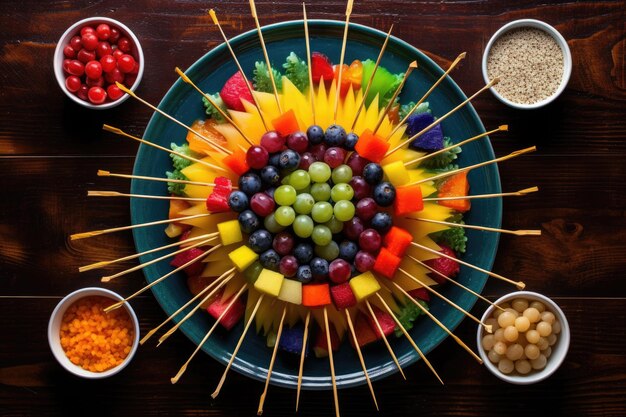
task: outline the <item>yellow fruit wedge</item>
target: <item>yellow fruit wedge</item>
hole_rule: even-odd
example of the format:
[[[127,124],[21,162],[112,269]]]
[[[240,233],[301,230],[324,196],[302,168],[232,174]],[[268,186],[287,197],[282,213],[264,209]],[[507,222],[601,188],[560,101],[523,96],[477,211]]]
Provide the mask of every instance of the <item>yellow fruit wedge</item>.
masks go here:
[[[278,299],[292,304],[300,305],[302,302],[302,284],[301,282],[289,279],[285,279],[281,287]]]
[[[236,249],[227,254],[229,258],[239,271],[243,271],[247,268],[258,259],[259,255],[253,251],[247,245],[242,245]]]
[[[376,277],[369,271],[368,271],[353,278],[349,281],[349,284],[358,302],[359,302],[369,297],[381,289],[380,285]]]
[[[280,293],[281,288],[285,280],[283,275],[277,272],[266,269],[263,269],[254,284],[254,287],[259,291],[270,295],[277,298]]]
[[[220,237],[221,241],[223,245],[228,245],[239,242],[243,241],[243,236],[241,230],[238,220],[234,219],[216,224]]]

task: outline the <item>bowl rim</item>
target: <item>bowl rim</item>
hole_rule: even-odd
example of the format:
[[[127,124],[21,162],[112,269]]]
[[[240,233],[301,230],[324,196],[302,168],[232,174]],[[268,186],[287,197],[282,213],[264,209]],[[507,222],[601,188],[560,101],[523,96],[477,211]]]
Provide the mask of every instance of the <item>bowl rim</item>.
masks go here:
[[[512,30],[525,27],[538,29],[542,30],[551,36],[559,46],[563,54],[563,76],[560,84],[556,91],[550,96],[542,100],[532,104],[517,103],[508,99],[503,96],[493,87],[489,89],[497,99],[508,106],[518,109],[529,110],[544,107],[558,98],[565,89],[571,76],[572,68],[572,56],[567,42],[560,32],[548,23],[535,19],[519,19],[508,23],[504,25],[494,33],[488,42],[483,53],[481,65],[481,70],[485,84],[490,82],[487,71],[487,59],[493,45],[501,36]]]
[[[478,325],[476,338],[477,348],[480,356],[483,360],[485,367],[494,375],[498,378],[506,382],[518,385],[527,385],[536,383],[544,380],[550,376],[561,366],[567,355],[571,339],[570,327],[566,316],[557,303],[550,298],[542,294],[530,291],[516,291],[505,295],[496,300],[494,304],[498,305],[516,298],[526,298],[543,302],[557,318],[561,324],[561,329],[557,342],[557,348],[553,348],[552,353],[545,368],[538,372],[534,372],[525,376],[503,374],[489,359],[486,352],[482,346],[482,337],[484,333],[483,325]],[[492,304],[484,313],[481,318],[483,322],[492,315],[495,308]]]
[[[69,38],[74,35],[79,27],[91,23],[109,23],[114,25],[123,31],[125,35],[129,36],[132,40],[135,46],[139,64],[139,68],[136,79],[130,90],[135,91],[138,87],[142,79],[145,66],[145,60],[143,50],[138,38],[130,28],[121,22],[111,18],[102,16],[95,16],[82,19],[73,24],[62,34],[57,43],[53,56],[53,68],[56,81],[63,92],[73,101],[88,109],[105,110],[118,106],[128,99],[130,95],[125,94],[117,100],[102,104],[97,105],[82,100],[68,91],[65,85],[65,77],[63,72],[62,65],[64,58],[63,53],[63,49]]]
[[[72,292],[61,299],[52,312],[49,319],[47,332],[48,342],[53,355],[59,364],[69,372],[77,376],[88,379],[102,379],[116,374],[125,368],[132,360],[138,348],[140,332],[139,322],[137,316],[132,307],[129,303],[124,303],[123,305],[132,320],[134,333],[134,340],[130,351],[122,363],[119,365],[103,372],[92,372],[84,369],[70,362],[60,345],[57,323],[58,325],[68,307],[80,299],[91,296],[103,296],[121,302],[124,298],[120,295],[110,290],[99,287],[85,287]]]

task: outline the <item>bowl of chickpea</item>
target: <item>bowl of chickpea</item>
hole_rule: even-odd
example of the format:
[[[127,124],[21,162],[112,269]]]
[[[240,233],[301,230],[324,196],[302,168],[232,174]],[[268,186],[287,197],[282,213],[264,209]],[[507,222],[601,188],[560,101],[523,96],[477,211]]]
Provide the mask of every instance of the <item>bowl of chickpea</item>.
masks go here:
[[[479,326],[477,333],[478,351],[488,370],[501,380],[514,384],[523,385],[532,384],[546,379],[558,369],[566,357],[570,342],[570,331],[568,321],[560,307],[552,300],[544,295],[527,291],[509,293],[499,299],[485,311],[481,321],[492,328],[492,333],[488,333],[483,326]]]

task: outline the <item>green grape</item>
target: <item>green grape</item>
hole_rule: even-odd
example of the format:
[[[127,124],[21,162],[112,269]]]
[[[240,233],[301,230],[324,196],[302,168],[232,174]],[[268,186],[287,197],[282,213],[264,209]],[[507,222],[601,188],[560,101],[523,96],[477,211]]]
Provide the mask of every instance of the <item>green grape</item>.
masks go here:
[[[330,179],[331,175],[331,169],[326,163],[322,162],[313,162],[309,167],[309,172],[311,180],[316,183],[326,183]]]
[[[312,233],[314,228],[314,224],[313,220],[309,216],[301,214],[296,217],[293,223],[292,227],[295,235],[301,238],[306,238],[310,237]]]
[[[336,202],[342,200],[351,200],[354,196],[354,192],[352,188],[349,184],[341,183],[332,187],[331,194],[331,199]]]
[[[310,183],[310,176],[308,172],[300,169],[295,171],[290,174],[289,184],[293,186],[297,190],[302,190],[306,188]]]
[[[328,221],[332,218],[333,212],[333,208],[330,203],[326,202],[316,202],[313,207],[311,213],[313,220],[318,223],[324,223]]]
[[[291,225],[294,221],[295,217],[295,212],[293,208],[289,206],[279,206],[275,211],[274,215],[277,223],[282,226],[287,226]]]
[[[281,180],[281,184],[286,185],[288,185],[290,181],[290,174],[286,174]]]
[[[315,203],[313,196],[307,193],[302,193],[297,195],[296,200],[293,204],[293,207],[298,214],[310,214],[313,207]]]
[[[315,244],[321,246],[325,246],[329,244],[332,240],[332,234],[329,228],[322,225],[318,225],[314,227],[311,238]]]
[[[343,164],[333,169],[332,174],[332,180],[335,184],[344,183],[348,183],[352,178],[352,169],[347,165]]]
[[[296,201],[297,195],[295,188],[290,185],[281,185],[275,190],[274,195],[275,202],[279,205],[284,206],[290,206]]]
[[[355,208],[352,202],[346,200],[342,200],[335,203],[334,209],[334,213],[336,218],[341,221],[347,221],[353,218],[355,213]]]
[[[322,246],[316,245],[314,249],[316,255],[328,261],[336,260],[339,255],[339,246],[335,241],[331,241],[328,245]]]
[[[272,213],[264,218],[264,226],[269,232],[274,233],[278,233],[285,229],[282,225],[278,224],[275,218],[275,215],[276,214]]]
[[[330,199],[331,189],[329,184],[325,183],[316,183],[311,186],[310,194],[314,197],[315,201],[327,201]]]
[[[245,270],[243,275],[250,284],[254,284],[254,283],[260,274],[263,269],[263,267],[259,261],[256,261]]]
[[[311,183],[304,188],[298,191],[299,194],[302,193],[310,194],[311,188]]]
[[[340,233],[343,229],[343,222],[338,220],[334,215],[328,222],[324,223],[331,231],[334,234]]]

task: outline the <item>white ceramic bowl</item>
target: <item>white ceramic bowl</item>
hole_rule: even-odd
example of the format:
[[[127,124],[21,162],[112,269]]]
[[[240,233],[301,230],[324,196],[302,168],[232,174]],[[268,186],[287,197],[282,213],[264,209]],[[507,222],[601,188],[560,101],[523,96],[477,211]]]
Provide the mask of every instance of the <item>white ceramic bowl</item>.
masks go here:
[[[140,42],[133,32],[124,24],[116,20],[105,17],[91,17],[76,22],[65,31],[59,40],[56,47],[53,59],[53,66],[56,79],[60,87],[67,96],[73,101],[86,108],[102,110],[116,107],[129,98],[128,94],[125,94],[117,100],[100,104],[93,104],[87,101],[82,100],[68,90],[65,85],[65,75],[62,67],[64,58],[63,49],[69,42],[72,37],[80,33],[80,29],[86,25],[96,26],[101,23],[106,23],[119,29],[120,33],[132,40],[133,48],[130,53],[139,64],[139,68],[136,79],[130,90],[134,92],[141,82],[145,66],[143,51]]]
[[[113,375],[119,372],[127,366],[130,362],[135,354],[139,344],[139,325],[137,317],[131,306],[126,302],[121,308],[125,309],[131,318],[133,324],[134,338],[131,350],[125,359],[120,365],[103,372],[92,372],[84,369],[72,363],[67,357],[60,343],[60,328],[63,316],[68,308],[75,302],[85,297],[92,296],[103,296],[118,301],[124,300],[119,294],[103,288],[95,287],[87,287],[71,293],[62,299],[58,304],[52,313],[48,327],[48,339],[50,347],[54,356],[63,367],[70,372],[80,377],[91,379],[102,379]]]
[[[519,109],[534,109],[542,107],[554,101],[565,89],[570,79],[572,68],[572,59],[570,50],[566,40],[563,37],[554,27],[544,22],[533,19],[523,19],[510,22],[499,29],[490,39],[484,51],[482,59],[482,73],[486,84],[491,81],[488,76],[487,69],[487,59],[492,46],[496,40],[506,33],[514,29],[527,28],[534,28],[542,30],[553,37],[563,53],[563,76],[560,84],[554,94],[547,98],[538,102],[531,104],[527,104],[517,103],[507,99],[497,92],[497,86],[490,89],[494,96],[503,103],[511,107]]]
[[[506,295],[498,299],[495,304],[499,305],[517,298],[524,298],[533,301],[540,301],[545,305],[547,310],[552,312],[561,325],[561,331],[557,338],[556,344],[552,346],[552,352],[547,361],[546,367],[539,371],[532,370],[529,374],[525,375],[507,374],[500,372],[496,365],[490,361],[485,350],[482,346],[482,338],[485,333],[482,326],[478,326],[477,335],[477,348],[486,368],[497,377],[502,380],[513,384],[522,385],[526,385],[539,382],[547,378],[557,370],[564,360],[568,351],[570,343],[570,329],[566,316],[557,304],[549,298],[541,294],[527,291],[518,291]],[[495,309],[495,306],[490,306],[485,312],[482,317],[482,322],[491,317]]]

